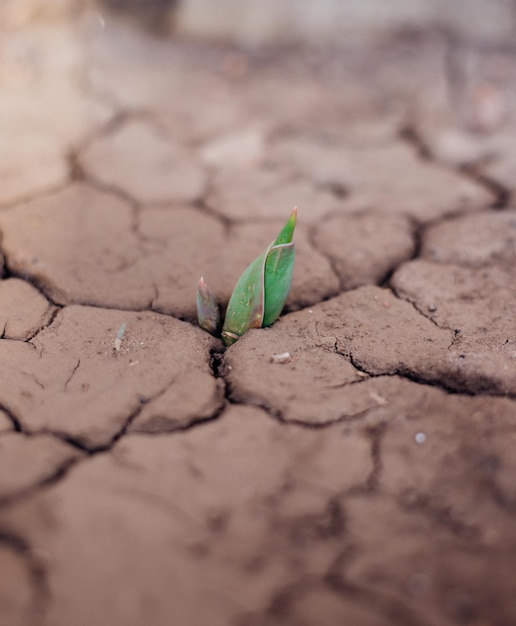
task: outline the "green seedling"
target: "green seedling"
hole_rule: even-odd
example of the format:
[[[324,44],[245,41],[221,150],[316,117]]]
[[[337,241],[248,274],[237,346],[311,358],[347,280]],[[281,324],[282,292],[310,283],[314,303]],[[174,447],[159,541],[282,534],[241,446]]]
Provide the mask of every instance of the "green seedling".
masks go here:
[[[287,299],[291,287],[295,250],[293,236],[297,218],[297,209],[294,208],[280,233],[264,252],[249,265],[240,277],[232,293],[227,309],[222,329],[219,308],[213,294],[203,279],[200,279],[197,294],[197,309],[199,326],[214,335],[220,335],[226,346],[233,344],[249,329],[270,326],[279,317]]]

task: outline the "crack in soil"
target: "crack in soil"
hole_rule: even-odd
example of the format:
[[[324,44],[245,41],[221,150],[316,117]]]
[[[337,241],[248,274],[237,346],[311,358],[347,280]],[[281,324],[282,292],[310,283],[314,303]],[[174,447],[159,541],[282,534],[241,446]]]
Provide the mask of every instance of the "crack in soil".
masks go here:
[[[393,624],[397,624],[401,626],[433,626],[433,623],[425,621],[421,614],[417,614],[400,599],[382,592],[376,589],[371,589],[353,582],[349,581],[346,570],[361,553],[361,545],[356,543],[350,543],[341,550],[330,565],[322,580],[326,588],[340,596],[357,602],[358,606],[369,606],[381,616],[390,618]]]
[[[86,185],[97,191],[111,195],[128,205],[134,212],[138,212],[141,207],[139,201],[129,194],[124,189],[113,184],[101,181],[92,174],[84,173],[82,180]],[[135,216],[133,215],[134,224],[132,224],[131,231],[137,233],[137,226]]]
[[[509,208],[512,199],[512,195],[511,191],[496,180],[481,172],[473,165],[467,165],[460,168],[459,170],[475,182],[481,185],[495,196],[495,200],[491,207],[494,210],[503,210]]]
[[[380,422],[380,423],[367,429],[371,445],[371,456],[373,467],[370,474],[367,478],[364,488],[361,491],[359,486],[356,490],[352,490],[353,493],[371,493],[377,491],[379,485],[381,473],[383,466],[381,455],[381,449],[382,441],[386,433],[388,427],[385,422]]]
[[[366,408],[353,414],[345,413],[334,419],[323,422],[316,422],[285,418],[283,412],[258,398],[250,399],[241,398],[234,390],[231,382],[226,379],[228,366],[224,363],[223,356],[227,348],[221,351],[214,351],[213,356],[213,369],[215,377],[223,379],[225,386],[225,398],[228,404],[235,406],[246,406],[258,408],[262,410],[272,419],[281,424],[288,426],[294,426],[311,430],[323,430],[341,424],[359,421],[366,418],[370,411],[375,410],[376,406]],[[343,384],[343,387],[359,384],[366,381],[366,379]]]
[[[493,210],[502,210],[507,208],[510,204],[512,195],[510,190],[498,181],[479,171],[478,165],[464,165],[452,166],[442,162],[434,156],[417,129],[417,125],[406,125],[400,132],[399,137],[410,145],[422,159],[446,168],[459,174],[482,187],[493,196],[493,202],[490,207]],[[462,215],[467,211],[459,210],[456,215]]]
[[[76,149],[72,149],[67,153],[66,159],[68,164],[69,176],[69,183],[73,184],[75,182],[83,182],[86,178],[86,174],[82,165],[80,162],[79,155]]]
[[[432,623],[427,621],[419,612],[407,606],[407,604],[398,598],[378,590],[369,589],[363,586],[348,582],[337,577],[333,577],[327,583],[333,591],[340,595],[355,600],[359,606],[372,606],[375,611],[380,615],[388,618],[394,624],[405,626],[432,626]]]
[[[41,331],[52,326],[56,319],[60,311],[66,307],[58,305],[51,304],[54,308],[46,323],[43,325],[29,337],[24,341],[32,345],[32,341],[39,335]],[[27,280],[25,281],[33,286],[31,282]],[[40,293],[44,294],[40,290]]]
[[[4,202],[0,201],[0,210],[11,210],[19,206],[60,192],[66,189],[69,185],[68,179],[67,181],[46,187],[45,189],[39,190],[24,196],[23,195],[18,197],[14,200]]]
[[[423,140],[415,126],[411,124],[405,124],[399,131],[398,135],[399,139],[403,141],[412,148],[421,159],[420,160],[441,164],[435,160],[430,150]]]
[[[220,213],[211,207],[206,200],[211,194],[213,190],[213,179],[208,168],[207,173],[207,178],[202,197],[194,201],[191,205],[206,215],[217,220],[222,225],[223,232],[226,237],[230,236],[233,228],[238,224],[240,220],[235,220],[231,219],[225,215]],[[249,223],[249,220],[242,220],[241,223]]]
[[[15,432],[23,433],[24,432],[22,428],[21,423],[19,419],[9,407],[2,403],[0,403],[0,410],[5,414],[12,424],[13,428]]]
[[[64,389],[67,390],[69,384],[75,375],[80,366],[81,361],[80,358],[79,358],[70,375],[67,380],[66,380],[64,385]]]
[[[427,496],[407,493],[394,500],[403,511],[410,512],[414,511],[422,514],[452,534],[468,542],[478,543],[481,536],[481,531],[475,526],[461,520],[453,515],[453,507],[449,506],[438,506],[430,501]]]
[[[168,432],[185,432],[198,425],[218,419],[229,405],[256,406],[262,409],[273,419],[282,424],[317,430],[328,428],[340,424],[364,419],[374,407],[370,407],[354,414],[344,414],[329,422],[317,423],[285,418],[280,411],[263,402],[238,398],[227,378],[228,372],[223,359],[226,348],[222,347],[210,352],[210,368],[214,376],[224,382],[224,402],[211,416],[192,421]],[[29,436],[44,432],[53,435],[82,452],[85,456],[65,462],[49,476],[32,486],[8,497],[1,499],[0,504],[4,506],[28,497],[44,488],[51,486],[66,478],[72,468],[86,458],[101,453],[109,452],[118,441],[127,434],[130,425],[140,413],[144,405],[137,406],[125,420],[123,425],[107,443],[99,446],[87,446],[78,439],[59,432],[41,430],[36,432],[25,432],[18,417],[5,405],[0,406],[11,422],[15,431]],[[420,384],[436,387],[449,394],[482,395],[457,390],[448,386],[441,380],[428,380],[400,369],[390,374],[373,374],[357,363],[351,352],[347,354],[340,352],[335,343],[335,352],[347,358],[356,370],[371,378],[383,376],[399,376]],[[369,431],[373,469],[364,486],[356,489],[356,493],[367,493],[377,489],[382,465],[380,451],[381,442],[386,426],[382,424]],[[55,323],[58,313],[65,308],[56,304],[45,292],[44,282],[36,277],[20,276],[10,270],[9,260],[4,253],[6,276],[16,276],[38,289],[55,308],[46,324],[36,331],[26,342],[30,343],[41,331]],[[396,297],[411,304],[418,313],[433,323],[438,329],[453,331],[457,337],[456,329],[440,326],[413,302],[400,296],[390,283],[389,288]],[[445,525],[452,525],[456,533],[464,533],[467,528],[461,524],[454,526],[443,511],[434,511],[422,505],[418,509],[428,510]],[[138,210],[138,203],[108,186],[88,179],[87,183],[109,193],[113,193]],[[333,258],[315,245],[313,237],[314,227],[308,230],[309,245],[325,257],[341,283]],[[429,225],[414,225],[415,250],[413,258],[419,258],[424,229]],[[150,309],[129,309],[101,306],[84,302],[79,304],[107,309],[139,312],[152,309],[152,303],[158,295],[160,289],[155,284],[155,295],[150,304]],[[208,209],[210,215],[214,215],[229,229],[234,223]],[[151,398],[146,403],[158,398],[170,387],[172,380]],[[125,116],[121,116],[107,125],[111,129],[125,120]],[[405,130],[406,138],[417,143],[417,135]],[[65,385],[69,384],[80,365],[79,359]],[[407,261],[403,261],[389,272],[390,276]],[[431,223],[444,222],[449,216],[442,216]],[[157,436],[165,433],[137,433],[141,435]],[[202,199],[198,207],[207,210]],[[500,493],[497,500],[504,501],[504,496]],[[423,149],[422,157],[428,158]],[[349,384],[356,384],[364,381],[357,381]],[[334,295],[323,299],[330,300]],[[311,305],[304,308],[310,309]]]
[[[267,623],[272,619],[274,624],[285,622],[293,617],[299,617],[295,612],[295,602],[312,592],[323,591],[328,591],[341,598],[344,602],[349,601],[356,606],[370,607],[378,616],[390,618],[393,624],[397,624],[401,626],[432,626],[433,623],[428,622],[419,614],[407,606],[403,600],[383,592],[350,582],[345,578],[344,569],[361,552],[355,544],[349,544],[340,551],[323,576],[307,575],[302,575],[295,581],[278,589],[273,595],[264,610],[252,615],[246,615],[238,622],[238,626],[245,626],[250,623],[254,624],[253,617],[257,617],[257,624]]]
[[[28,573],[29,580],[32,590],[32,598],[30,599],[28,615],[38,621],[44,617],[50,600],[50,592],[47,577],[47,571],[43,559],[39,556],[26,539],[9,529],[0,527],[0,544],[8,548],[22,560]]]
[[[60,439],[81,452],[82,456],[64,462],[49,475],[35,484],[12,495],[0,499],[0,506],[7,506],[25,499],[66,479],[74,467],[88,458],[101,453],[109,453],[124,436],[156,436],[187,431],[201,424],[219,419],[229,405],[258,406],[272,419],[282,424],[317,430],[325,429],[343,423],[364,420],[376,407],[371,407],[353,414],[344,414],[329,422],[319,423],[285,418],[281,412],[263,402],[240,398],[228,379],[228,371],[224,361],[225,348],[210,350],[209,366],[215,379],[220,379],[224,385],[224,402],[208,417],[196,419],[171,431],[150,433],[127,433],[145,405],[163,395],[175,380],[168,383],[125,417],[122,425],[107,443],[97,446],[87,446],[79,439],[55,431],[24,432],[20,419],[7,407],[0,403],[0,408],[12,424],[14,431],[29,436],[46,433]],[[294,603],[307,592],[324,587],[360,606],[371,606],[378,614],[404,626],[431,626],[428,621],[401,598],[347,581],[344,568],[360,551],[360,545],[350,544],[340,551],[323,578],[298,574],[298,580],[277,590],[261,615],[284,619],[290,616]],[[143,120],[169,134],[154,113],[143,110],[116,110],[109,121],[93,132],[83,141],[81,146],[67,155],[69,182],[6,204],[0,208],[13,208],[23,203],[50,195],[64,188],[72,181],[81,181],[99,191],[111,194],[129,205],[133,211],[132,231],[141,243],[145,240],[137,222],[143,206],[121,188],[100,181],[83,170],[80,154],[97,140],[111,135],[129,120]],[[364,497],[379,491],[382,471],[382,443],[389,425],[382,423],[364,429],[369,440],[372,468],[363,484],[328,500],[329,526],[321,529],[316,518],[301,521],[313,524],[310,530],[335,536],[346,532],[345,510],[339,499],[349,497]],[[51,598],[44,561],[24,538],[8,529],[0,528],[0,545],[5,545],[23,560],[28,570],[33,591],[31,613],[42,617]],[[456,519],[451,508],[437,506],[423,496],[416,498],[398,498],[394,500],[404,511],[422,514],[454,535],[469,542],[477,542],[479,535],[478,528]],[[336,341],[335,352],[348,359],[355,369],[370,378],[397,376],[428,386],[438,388],[446,393],[482,397],[482,393],[467,392],[448,387],[444,375],[438,380],[428,380],[401,369],[389,374],[373,374],[357,363],[352,353],[339,352]],[[458,168],[447,167],[484,187],[494,198],[491,210],[507,209],[511,199],[510,190],[471,166]],[[34,286],[55,308],[45,324],[24,341],[30,343],[40,332],[54,323],[63,307],[55,303],[46,293],[49,280],[40,276],[23,276],[14,274],[4,253],[6,278],[15,276]],[[402,127],[398,136],[413,148],[421,159],[445,166],[430,153],[415,125]],[[449,350],[457,340],[459,331],[439,324],[412,301],[401,296],[391,284],[392,275],[408,261],[402,261],[388,272],[377,284],[387,287],[398,299],[411,304],[417,313],[431,322],[437,328],[455,333]],[[189,204],[220,221],[227,236],[238,222],[218,213],[207,204],[212,182],[211,172],[207,167],[207,183],[203,197]],[[353,290],[345,289],[334,258],[316,245],[314,225],[308,228],[308,245],[327,260],[341,288],[320,302]],[[414,223],[413,235],[415,247],[412,259],[420,258],[423,235],[428,226],[465,214],[465,210],[456,210],[424,224]],[[498,505],[513,513],[516,506],[493,478],[488,481],[488,487]],[[159,296],[159,285],[152,284],[154,295],[144,307],[135,309],[79,302],[74,303],[104,309],[139,312],[153,309]],[[128,493],[156,507],[165,509],[165,503],[147,492],[126,489]],[[116,97],[108,92],[101,94],[90,88],[94,97],[119,107]],[[69,385],[82,363],[79,358],[64,386]],[[345,189],[329,188],[339,199],[347,194]],[[346,382],[343,386],[358,384],[365,381]],[[300,309],[309,310],[315,303]],[[248,622],[242,617],[242,626]],[[174,319],[184,319],[171,314]]]
[[[345,291],[347,291],[344,287],[344,282],[338,270],[336,261],[332,255],[326,252],[326,250],[319,248],[316,241],[316,234],[315,236],[316,225],[312,225],[308,228],[307,235],[308,244],[327,261],[333,274],[337,280],[339,285],[339,291],[334,294],[328,294],[324,299],[326,300],[336,296]],[[330,217],[328,215],[323,217]]]
[[[19,420],[1,404],[0,410],[3,410],[12,422],[15,431],[23,434],[28,437],[44,434],[51,435],[73,447],[84,454],[83,456],[65,461],[48,476],[31,486],[4,497],[0,496],[0,507],[8,506],[19,502],[30,497],[42,489],[53,486],[68,476],[72,468],[89,458],[93,457],[98,454],[110,452],[119,440],[126,435],[131,424],[141,412],[145,405],[163,395],[173,383],[175,379],[168,383],[154,395],[136,408],[126,419],[123,425],[106,444],[95,446],[88,446],[80,439],[58,431],[43,429],[31,432],[24,431]],[[186,424],[161,432],[147,433],[143,432],[131,433],[135,436],[146,436],[153,437],[188,431],[193,428],[218,419],[227,407],[225,402],[211,416],[195,419]],[[78,364],[74,370],[78,369]]]
[[[370,372],[363,366],[357,363],[351,352],[347,353],[339,352],[343,356],[349,358],[350,362],[358,371],[362,372],[372,378],[387,377],[392,377],[397,376],[422,385],[437,388],[450,395],[464,395],[472,397],[479,397],[483,395],[488,396],[496,396],[511,397],[506,394],[486,393],[478,393],[473,391],[469,391],[465,389],[458,389],[448,385],[440,379],[428,379],[422,376],[419,376],[408,370],[401,368],[391,372],[377,374]]]
[[[283,587],[275,592],[269,601],[268,605],[262,613],[266,616],[283,620],[288,618],[292,610],[292,606],[297,598],[301,597],[311,589],[319,587],[319,579],[313,576],[305,575],[305,576]],[[247,621],[243,620],[239,626],[246,626]]]
[[[80,163],[80,153],[88,148],[97,140],[107,137],[118,130],[128,121],[134,119],[138,119],[138,111],[125,110],[117,106],[117,109],[110,118],[96,128],[90,133],[74,148],[73,153],[78,160],[82,170],[82,166]]]
[[[8,254],[4,252],[4,256],[5,268],[7,273],[6,278],[12,277],[26,282],[36,289],[49,303],[50,305],[59,309],[64,306],[54,301],[48,293],[47,284],[50,282],[46,276],[41,276],[33,273],[29,274],[28,272],[21,273],[14,270],[11,267]],[[56,291],[60,291],[57,288]]]
[[[444,325],[440,325],[435,321],[433,317],[424,312],[413,300],[407,297],[403,297],[399,292],[393,285],[389,285],[388,289],[389,288],[395,297],[404,302],[406,302],[412,306],[416,312],[429,321],[437,328],[440,330],[446,330],[451,332],[455,335],[459,334],[461,329],[452,328]]]
[[[7,507],[17,503],[30,497],[34,494],[47,487],[53,486],[65,478],[73,467],[83,459],[79,458],[73,458],[64,462],[56,468],[52,473],[33,484],[8,495],[0,496],[0,508]],[[57,439],[65,440],[61,437],[55,435]]]

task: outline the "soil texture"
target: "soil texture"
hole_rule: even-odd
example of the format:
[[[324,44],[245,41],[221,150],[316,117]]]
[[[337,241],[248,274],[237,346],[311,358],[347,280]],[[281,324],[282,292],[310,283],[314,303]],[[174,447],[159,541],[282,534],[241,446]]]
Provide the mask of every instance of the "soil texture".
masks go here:
[[[489,76],[467,74],[460,100],[448,66],[450,40],[440,33],[403,34],[361,46],[252,50],[156,38],[110,16],[87,11],[59,24],[2,28],[0,75],[0,622],[8,626],[508,626],[516,624],[515,566],[516,560],[516,217],[516,126],[510,100],[499,118],[471,86],[485,84]],[[224,307],[244,267],[272,241],[294,205],[299,208],[294,283],[283,316],[270,328],[251,331],[229,348],[200,329],[195,322],[195,289],[203,275]],[[505,48],[499,67],[514,67],[516,55]],[[516,78],[508,74],[503,85],[514,93]]]

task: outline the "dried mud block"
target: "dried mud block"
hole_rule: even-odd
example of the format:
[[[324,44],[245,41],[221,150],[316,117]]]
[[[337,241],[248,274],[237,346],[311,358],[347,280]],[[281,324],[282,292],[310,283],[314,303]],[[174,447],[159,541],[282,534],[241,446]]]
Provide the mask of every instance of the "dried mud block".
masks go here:
[[[516,261],[516,209],[493,213],[483,213],[451,220],[429,227],[423,234],[421,256],[426,259],[442,263],[451,263],[473,267],[477,267],[493,264],[499,264],[511,269]]]
[[[177,624],[207,624],[219,626],[236,623],[241,615],[267,607],[274,591],[307,575],[321,576],[332,562],[345,534],[343,514],[333,497],[353,487],[363,485],[372,470],[371,443],[365,435],[285,427],[257,409],[233,406],[219,419],[180,435],[143,436],[130,435],[121,440],[109,455],[100,455],[81,464],[63,481],[44,492],[1,513],[1,523],[14,525],[36,545],[43,545],[52,564],[47,578],[52,599],[44,623],[140,626],[151,615],[154,626]],[[87,551],[83,538],[89,538]]]
[[[429,221],[453,212],[483,209],[493,203],[494,197],[485,188],[454,171],[422,159],[408,146],[402,143],[391,143],[369,149],[352,149],[336,147],[303,141],[288,140],[277,144],[272,150],[271,160],[284,167],[288,166],[320,183],[338,186],[350,194],[341,203],[340,212],[372,209],[388,213],[403,214],[421,222]]]
[[[68,170],[63,147],[56,145],[54,137],[32,135],[28,137],[19,136],[12,138],[0,140],[0,177],[2,181],[0,192],[0,205],[7,205],[48,191],[65,184],[68,177]],[[1,145],[5,142],[5,146]]]
[[[138,231],[142,240],[151,252],[137,264],[138,274],[147,276],[146,281],[152,281],[155,291],[151,304],[153,310],[193,320],[196,316],[195,294],[199,278],[207,273],[210,268],[218,268],[226,241],[224,228],[220,221],[198,209],[190,208],[179,208],[171,210],[150,208],[140,213]],[[228,278],[217,274],[219,282],[215,279],[209,284],[218,295],[221,284],[228,284]]]
[[[148,102],[148,106],[152,109],[157,120],[175,137],[181,138],[186,142],[196,144],[212,142],[223,133],[224,138],[230,139],[235,131],[235,127],[242,127],[249,123],[249,119],[252,114],[243,99],[238,96],[235,89],[231,88],[227,89],[211,82],[212,75],[198,74],[197,83],[192,86],[192,72],[182,88],[184,97],[178,99],[176,94],[172,94],[171,99],[160,98],[158,102],[154,101]],[[246,147],[240,145],[243,150],[241,154],[244,158],[255,157],[259,157],[261,139],[252,145],[256,141],[251,138]],[[200,66],[196,63],[196,74]],[[227,151],[224,157],[228,157]]]
[[[390,291],[374,287],[363,287],[305,310],[284,316],[270,328],[250,331],[226,351],[224,359],[232,396],[239,400],[266,406],[288,420],[319,423],[358,419],[366,412],[382,403],[385,387],[381,379],[368,380],[368,375],[399,374],[429,380],[438,380],[444,376],[444,361],[453,336],[450,331],[438,329],[432,322],[421,315],[408,303],[394,297]],[[289,353],[289,358],[281,363],[274,362],[273,354]]]
[[[231,398],[237,401],[252,403],[266,407],[286,420],[301,423],[327,423],[342,419],[357,420],[365,410],[375,405],[365,392],[360,393],[358,384],[365,376],[353,367],[349,361],[336,353],[334,348],[335,340],[332,336],[318,337],[310,322],[306,311],[285,316],[270,328],[250,331],[226,352],[224,358],[225,378],[229,385]],[[285,355],[285,359],[275,363],[275,354]]]
[[[515,282],[511,265],[506,269],[496,266],[473,268],[436,263],[424,260],[416,260],[401,267],[392,278],[392,284],[399,295],[413,304],[440,327],[452,329],[455,337],[447,352],[448,385],[475,393],[516,394],[516,324],[514,318],[516,299],[512,286]]]
[[[300,119],[298,128],[294,126],[291,121],[284,120],[284,127],[280,145],[287,140],[299,141],[301,145],[316,143],[326,145],[343,145],[351,149],[370,148],[395,141],[399,136],[400,128],[406,124],[405,113],[400,103],[391,102],[388,109],[379,106],[370,92],[364,89],[365,85],[362,83],[340,92],[337,99],[326,102],[327,106],[323,114],[315,108],[305,119]],[[290,95],[287,91],[284,97],[287,102]],[[318,164],[314,162],[314,171],[318,171]],[[317,179],[324,183],[324,176]],[[321,94],[320,102],[326,98]],[[286,110],[289,104],[285,104]]]
[[[201,147],[200,152],[200,158],[203,163],[208,166],[244,169],[258,165],[263,161],[265,154],[265,133],[257,128],[248,128],[238,129],[228,133],[223,134],[212,139]]]
[[[179,374],[165,392],[145,405],[140,413],[131,423],[129,431],[153,433],[160,432],[168,432],[185,428],[195,422],[213,417],[216,412],[221,409],[224,403],[224,390],[222,381],[205,372],[193,370],[183,374]]]
[[[455,527],[450,518],[454,510],[428,507],[401,507],[390,498],[379,495],[373,498],[355,500],[347,505],[349,535],[356,539],[349,549],[350,559],[343,558],[340,567],[335,568],[333,576],[340,577],[350,588],[357,589],[385,614],[391,614],[393,624],[406,623],[421,624],[423,615],[425,624],[452,626],[458,623],[477,622],[510,623],[516,607],[510,574],[516,551],[514,533],[509,524],[505,523],[503,548],[476,541],[461,527]],[[492,504],[491,513],[496,518],[497,510]],[[461,486],[466,482],[463,475]]]
[[[37,199],[0,214],[0,229],[3,234],[3,247],[9,258],[12,271],[19,275],[27,276],[40,285],[53,301],[62,304],[78,301],[108,306],[128,308],[144,308],[151,301],[155,291],[145,271],[134,267],[143,255],[138,238],[133,229],[133,219],[130,207],[112,195],[95,191],[83,185],[77,185],[43,198]]]
[[[448,114],[440,114],[440,119],[435,117],[435,113],[429,119],[417,121],[417,132],[425,147],[431,154],[434,159],[444,164],[456,167],[471,165],[475,165],[475,169],[482,171],[486,164],[492,160],[497,161],[503,158],[511,143],[510,138],[513,134],[506,127],[502,133],[482,133],[474,132],[458,125],[456,116],[449,111]]]
[[[90,447],[105,446],[149,401],[165,392],[178,376],[194,372],[209,374],[209,350],[214,341],[208,334],[183,322],[153,313],[140,313],[75,306],[70,306],[59,312],[52,325],[41,331],[30,344],[12,341],[0,342],[0,373],[4,384],[0,392],[0,402],[15,414],[27,432],[54,431],[73,438]],[[177,395],[169,394],[170,402],[176,402]]]
[[[208,206],[222,216],[236,221],[273,218],[282,219],[294,206],[298,207],[305,223],[313,223],[325,215],[338,210],[341,206],[341,200],[325,189],[321,189],[311,182],[298,176],[293,176],[289,171],[274,169],[262,169],[243,171],[236,169],[224,168],[215,173],[206,200]]]
[[[93,141],[80,155],[80,161],[87,174],[104,184],[120,190],[142,203],[157,203],[195,201],[202,196],[206,182],[204,171],[187,149],[176,144],[165,136],[161,129],[144,121],[130,120],[117,128],[112,132]]]
[[[363,214],[332,216],[323,220],[316,226],[314,240],[317,248],[332,259],[334,267],[338,273],[343,288],[348,289],[363,285],[380,283],[395,267],[414,256],[415,244],[412,225],[406,217],[394,215],[390,216],[368,212]]]
[[[80,452],[68,444],[50,435],[41,435],[29,436],[16,432],[2,435],[0,439],[0,502],[41,483],[55,475],[73,461],[81,456]]]
[[[411,395],[405,394],[405,409],[398,418],[390,421],[382,439],[381,448],[382,469],[378,486],[382,492],[396,497],[403,506],[436,515],[442,513],[441,523],[449,529],[499,548],[503,548],[505,515],[516,503],[516,490],[512,479],[515,469],[514,456],[511,452],[516,442],[514,427],[515,402],[508,399],[482,396],[472,397],[445,394],[441,391],[411,384]]]
[[[0,282],[0,326],[3,330],[3,339],[17,339],[26,340],[47,323],[52,315],[53,308],[46,299],[33,287],[25,281],[13,277]]]
[[[2,132],[0,136],[0,206],[32,197],[64,185],[68,181],[69,171],[67,160],[70,150],[110,118],[113,112],[103,98],[95,99],[88,88],[87,81],[80,78],[85,66],[85,47],[83,38],[79,36],[77,25],[48,24],[44,27],[20,28],[2,32],[2,97],[0,101],[0,118],[2,122]],[[37,3],[40,12],[46,13],[53,2]],[[10,5],[24,15],[22,3],[10,1]],[[2,25],[9,19],[2,2]],[[76,4],[74,0],[62,4]]]
[[[75,302],[112,307],[140,309],[149,307],[154,299],[167,298],[168,311],[180,315],[195,312],[195,286],[205,267],[211,267],[223,241],[223,227],[218,221],[194,209],[161,210],[145,212],[140,227],[135,229],[133,212],[127,204],[110,194],[101,193],[81,184],[0,214],[0,228],[3,233],[3,246],[9,256],[12,270],[21,275],[29,276],[54,301],[64,305]]]
[[[195,290],[200,277],[204,276],[222,304],[226,303],[242,271],[275,237],[284,223],[289,210],[284,211],[280,220],[247,225],[239,225],[226,231],[221,221],[196,208],[149,208],[135,215],[128,204],[111,194],[94,190],[84,185],[74,185],[62,191],[0,213],[0,229],[3,234],[3,244],[13,272],[27,277],[55,302],[62,304],[76,303],[127,309],[152,308],[157,311],[193,320],[195,316]],[[300,225],[296,239],[298,251],[293,287],[288,304],[292,309],[306,306],[338,292],[338,280],[326,259],[310,245],[305,227]]]
[[[198,54],[200,50],[171,38],[167,39],[152,37],[120,21],[110,19],[109,26],[110,35],[91,38],[88,43],[88,78],[93,91],[117,104],[118,110],[136,112],[137,117],[141,111],[150,112],[160,127],[164,127],[175,140],[187,143],[204,143],[219,135],[234,132],[236,127],[242,128],[249,124],[251,113],[246,105],[243,92],[224,82],[218,73],[228,55],[224,50],[217,50],[213,47]]]
[[[34,612],[34,596],[31,577],[24,558],[2,542],[0,546],[0,613],[3,623],[10,626],[26,626],[31,623]]]
[[[516,152],[513,139],[516,128],[514,124],[503,124],[501,128],[495,132],[480,133],[470,132],[463,128],[457,128],[456,119],[451,122],[439,125],[431,124],[424,125],[419,129],[425,145],[430,151],[433,157],[441,162],[455,167],[460,166],[474,166],[474,171],[496,183],[504,189],[510,192],[515,191]]]
[[[422,394],[416,392],[408,421],[397,420],[389,424],[382,439],[380,452],[381,466],[379,491],[389,497],[355,504],[347,508],[350,532],[360,537],[360,544],[356,546],[357,557],[345,573],[348,581],[382,594],[395,595],[410,609],[434,618],[430,623],[455,624],[466,613],[480,621],[494,619],[493,606],[499,623],[505,623],[514,612],[515,604],[510,582],[510,563],[514,561],[516,550],[513,527],[514,490],[510,484],[514,466],[509,450],[514,444],[514,403],[505,399],[471,398],[445,395],[437,390],[428,389]],[[468,550],[468,545],[481,546],[481,550]]]
[[[335,336],[317,336],[312,325],[303,323],[303,312],[285,316],[271,328],[257,331],[250,331],[227,351],[224,359],[225,377],[229,384],[231,396],[234,400],[264,406],[287,422],[314,424],[327,424],[337,421],[352,422],[366,418],[371,419],[376,410],[395,401],[403,381],[395,377],[371,377],[354,368],[348,360],[335,352]],[[274,355],[285,355],[283,359],[274,359]]]
[[[279,590],[284,599],[281,619],[266,613],[251,616],[247,622],[253,626],[273,624],[305,624],[348,623],[345,618],[350,615],[351,623],[380,624],[372,615],[361,615],[365,596],[370,611],[389,616],[389,623],[420,623],[423,614],[427,623],[452,625],[460,622],[461,613],[472,612],[479,622],[493,620],[494,607],[503,624],[514,611],[514,595],[511,588],[510,568],[516,554],[513,519],[515,496],[513,476],[514,414],[516,403],[508,399],[452,395],[430,386],[390,377],[388,383],[395,392],[375,412],[374,419],[366,422],[377,435],[377,474],[367,497],[342,496],[340,500],[347,527],[330,570],[339,596],[333,597],[329,589],[299,587],[297,591]],[[320,614],[328,619],[314,620],[310,607],[317,607],[321,597]],[[354,599],[362,599],[355,617]],[[329,432],[339,432],[335,425]],[[347,596],[346,588],[354,591]]]

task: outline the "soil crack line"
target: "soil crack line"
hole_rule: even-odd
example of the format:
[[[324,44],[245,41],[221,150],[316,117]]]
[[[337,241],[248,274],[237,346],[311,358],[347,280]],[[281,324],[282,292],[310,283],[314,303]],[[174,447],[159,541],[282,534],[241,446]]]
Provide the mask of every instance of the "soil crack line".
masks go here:
[[[338,296],[341,292],[348,291],[344,287],[343,281],[338,270],[336,262],[332,255],[331,255],[317,245],[315,234],[316,225],[309,226],[307,237],[308,243],[313,250],[321,255],[328,263],[332,272],[339,283],[339,291],[333,294],[329,294],[323,299],[326,300]],[[318,303],[314,303],[312,306]]]
[[[53,485],[59,482],[69,473],[70,469],[82,460],[80,457],[69,459],[64,462],[50,474],[31,486],[19,490],[14,493],[0,497],[0,507],[6,507],[28,498],[42,489]]]
[[[64,389],[66,390],[67,389],[69,384],[75,375],[80,366],[81,361],[80,358],[79,358],[71,373],[69,377],[66,381],[64,385]]]
[[[13,428],[15,432],[23,433],[23,430],[20,419],[16,416],[12,410],[4,404],[0,402],[0,410],[5,414],[12,424]]]
[[[444,163],[435,157],[421,136],[416,126],[412,125],[407,125],[400,132],[399,137],[414,149],[420,157],[422,159],[448,169],[468,179],[472,182],[482,187],[493,196],[493,202],[490,207],[491,209],[500,210],[507,208],[511,201],[511,191],[499,182],[479,171],[478,164],[450,166]],[[464,214],[464,211],[458,211],[458,214]]]
[[[48,583],[46,567],[43,561],[29,543],[21,536],[7,528],[0,528],[0,545],[4,545],[19,557],[24,563],[27,571],[32,591],[32,596],[29,601],[29,614],[36,620],[43,618],[46,612],[51,596]]]

